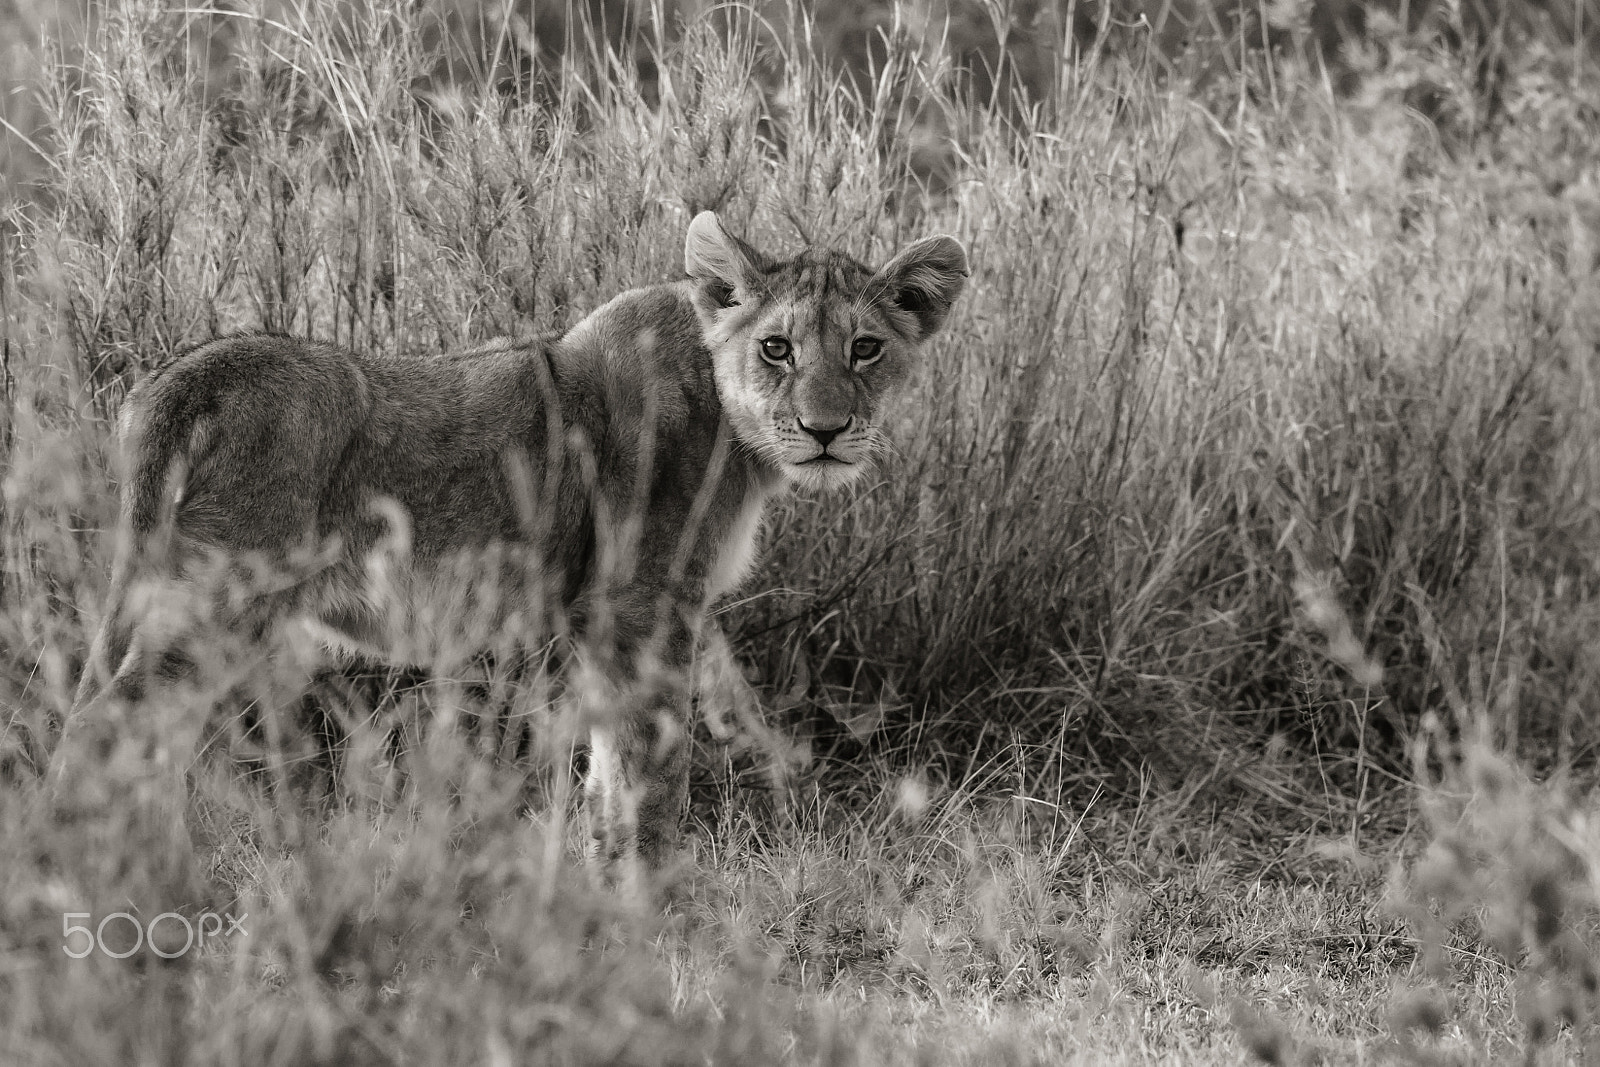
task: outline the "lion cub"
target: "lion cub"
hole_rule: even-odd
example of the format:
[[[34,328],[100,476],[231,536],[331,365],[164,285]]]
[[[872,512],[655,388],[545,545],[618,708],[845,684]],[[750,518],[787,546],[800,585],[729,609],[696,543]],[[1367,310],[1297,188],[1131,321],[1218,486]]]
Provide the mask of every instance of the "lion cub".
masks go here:
[[[726,232],[712,212],[691,221],[685,248],[686,281],[624,292],[555,342],[505,341],[437,360],[377,357],[283,336],[237,336],[209,342],[153,373],[128,395],[118,424],[124,461],[123,535],[107,614],[78,689],[71,730],[113,735],[128,709],[153,707],[158,690],[202,674],[207,632],[280,642],[289,628],[399,664],[429,664],[505,637],[565,625],[588,680],[577,684],[592,732],[586,799],[599,859],[609,867],[635,854],[654,864],[671,849],[687,792],[686,673],[711,603],[743,581],[755,557],[764,506],[786,487],[834,488],[860,476],[886,447],[881,424],[917,364],[919,347],[941,326],[968,273],[963,246],[947,235],[916,242],[877,272],[838,252],[810,250],[789,261],[772,260]],[[167,741],[185,766],[203,724],[185,722]],[[205,606],[172,612],[173,592]],[[240,580],[193,594],[221,572]]]

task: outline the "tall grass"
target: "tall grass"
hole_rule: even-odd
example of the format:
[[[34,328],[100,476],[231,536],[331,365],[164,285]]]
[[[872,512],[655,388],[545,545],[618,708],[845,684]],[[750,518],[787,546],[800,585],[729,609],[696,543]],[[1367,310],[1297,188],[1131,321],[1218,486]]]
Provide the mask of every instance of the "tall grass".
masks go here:
[[[129,1],[92,26],[80,66],[56,66],[41,87],[54,174],[2,283],[7,383],[4,565],[0,596],[1,838],[0,932],[19,967],[0,974],[5,1032],[31,1061],[873,1062],[914,1055],[873,1012],[802,997],[859,974],[943,1004],[1088,989],[1070,1024],[1104,1050],[1097,1008],[1150,959],[1165,960],[1137,874],[1185,869],[1205,901],[1227,893],[1224,864],[1275,864],[1284,834],[1372,835],[1404,824],[1411,740],[1428,714],[1541,767],[1588,768],[1595,734],[1596,453],[1592,234],[1582,195],[1551,193],[1550,175],[1592,168],[1579,99],[1553,94],[1534,67],[1502,106],[1530,120],[1496,138],[1418,118],[1399,73],[1336,99],[1312,59],[1252,60],[1195,92],[1149,37],[1058,38],[1048,77],[1017,98],[962,75],[903,9],[855,78],[828,62],[804,9],[717,9],[631,53],[583,27],[545,88],[506,91],[504,68],[485,60],[478,86],[438,74],[450,26],[403,4],[185,10]],[[205,849],[110,814],[66,829],[45,820],[35,784],[103,598],[113,516],[108,422],[130,383],[184,346],[230,330],[275,329],[381,352],[434,353],[496,335],[560,331],[619,290],[676,276],[687,220],[711,207],[763,250],[831,243],[873,262],[922,233],[953,232],[969,243],[976,274],[897,427],[898,456],[849,498],[793,500],[771,522],[761,577],[723,617],[800,774],[768,814],[738,753],[706,743],[695,810],[709,828],[677,909],[646,917],[588,891],[571,862],[569,751],[545,747],[531,776],[503,738],[464,728],[528,680],[332,675],[227,720],[190,801]],[[248,938],[172,966],[60,955],[60,912],[156,914],[188,902],[253,915]],[[1228,1013],[1212,978],[1163,977],[1217,1018]],[[174,854],[204,901],[175,900],[164,878]],[[318,708],[339,748],[330,764],[301,706]],[[163,741],[146,722],[127,727],[151,752]],[[106,789],[133,788],[111,759]],[[1359,899],[1337,921],[1371,920]]]

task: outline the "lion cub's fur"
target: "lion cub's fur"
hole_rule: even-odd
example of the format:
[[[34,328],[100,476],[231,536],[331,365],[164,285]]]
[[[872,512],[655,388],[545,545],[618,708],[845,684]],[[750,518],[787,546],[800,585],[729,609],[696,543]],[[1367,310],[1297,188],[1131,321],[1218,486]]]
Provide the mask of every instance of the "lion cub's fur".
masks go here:
[[[710,602],[740,584],[753,564],[764,506],[787,485],[837,486],[863,471],[886,444],[880,424],[965,281],[965,252],[948,236],[920,241],[877,272],[835,251],[807,251],[789,262],[772,261],[726,233],[712,213],[694,219],[686,243],[687,281],[630,291],[605,304],[558,341],[504,341],[436,360],[380,357],[284,336],[235,336],[203,344],[145,379],[129,394],[120,417],[125,532],[107,615],[81,682],[73,720],[95,720],[97,707],[148,704],[157,688],[191,676],[208,628],[224,627],[246,638],[278,638],[289,627],[396,662],[437,663],[441,656],[564,619],[576,639],[579,660],[603,679],[614,706],[591,710],[590,819],[601,857],[613,863],[636,851],[654,861],[671,845],[685,794],[684,677]],[[222,568],[276,575],[273,587],[243,598],[213,595],[203,627],[159,618],[160,590],[195,584]]]

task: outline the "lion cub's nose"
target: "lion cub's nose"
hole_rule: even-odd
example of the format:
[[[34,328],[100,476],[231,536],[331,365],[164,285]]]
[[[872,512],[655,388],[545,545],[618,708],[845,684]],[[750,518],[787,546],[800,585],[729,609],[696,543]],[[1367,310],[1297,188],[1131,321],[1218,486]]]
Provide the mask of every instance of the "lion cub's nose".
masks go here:
[[[819,442],[824,449],[837,437],[848,429],[853,417],[848,415],[842,422],[832,426],[814,425],[809,425],[802,419],[797,418],[797,422],[801,429]]]

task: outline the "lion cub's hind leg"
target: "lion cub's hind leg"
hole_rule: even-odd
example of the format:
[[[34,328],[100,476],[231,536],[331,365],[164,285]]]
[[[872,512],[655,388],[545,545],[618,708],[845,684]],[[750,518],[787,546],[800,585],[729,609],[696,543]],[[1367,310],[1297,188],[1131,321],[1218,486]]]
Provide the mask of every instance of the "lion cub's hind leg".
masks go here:
[[[309,668],[296,655],[286,656],[281,633],[287,603],[300,593],[293,586],[258,592],[265,570],[218,554],[177,574],[130,570],[118,575],[72,708],[51,760],[49,796],[62,824],[145,843],[141,851],[158,881],[192,889],[193,850],[187,831],[188,776],[208,731],[223,720],[215,712],[222,703],[277,702]]]
[[[209,647],[217,638],[199,588],[182,578],[147,574],[119,579],[50,763],[47,795],[59,830],[51,844],[64,869],[90,897],[102,891],[152,894],[160,899],[140,900],[158,910],[191,902],[204,895],[204,883],[189,830],[187,777],[215,702],[208,690]]]

